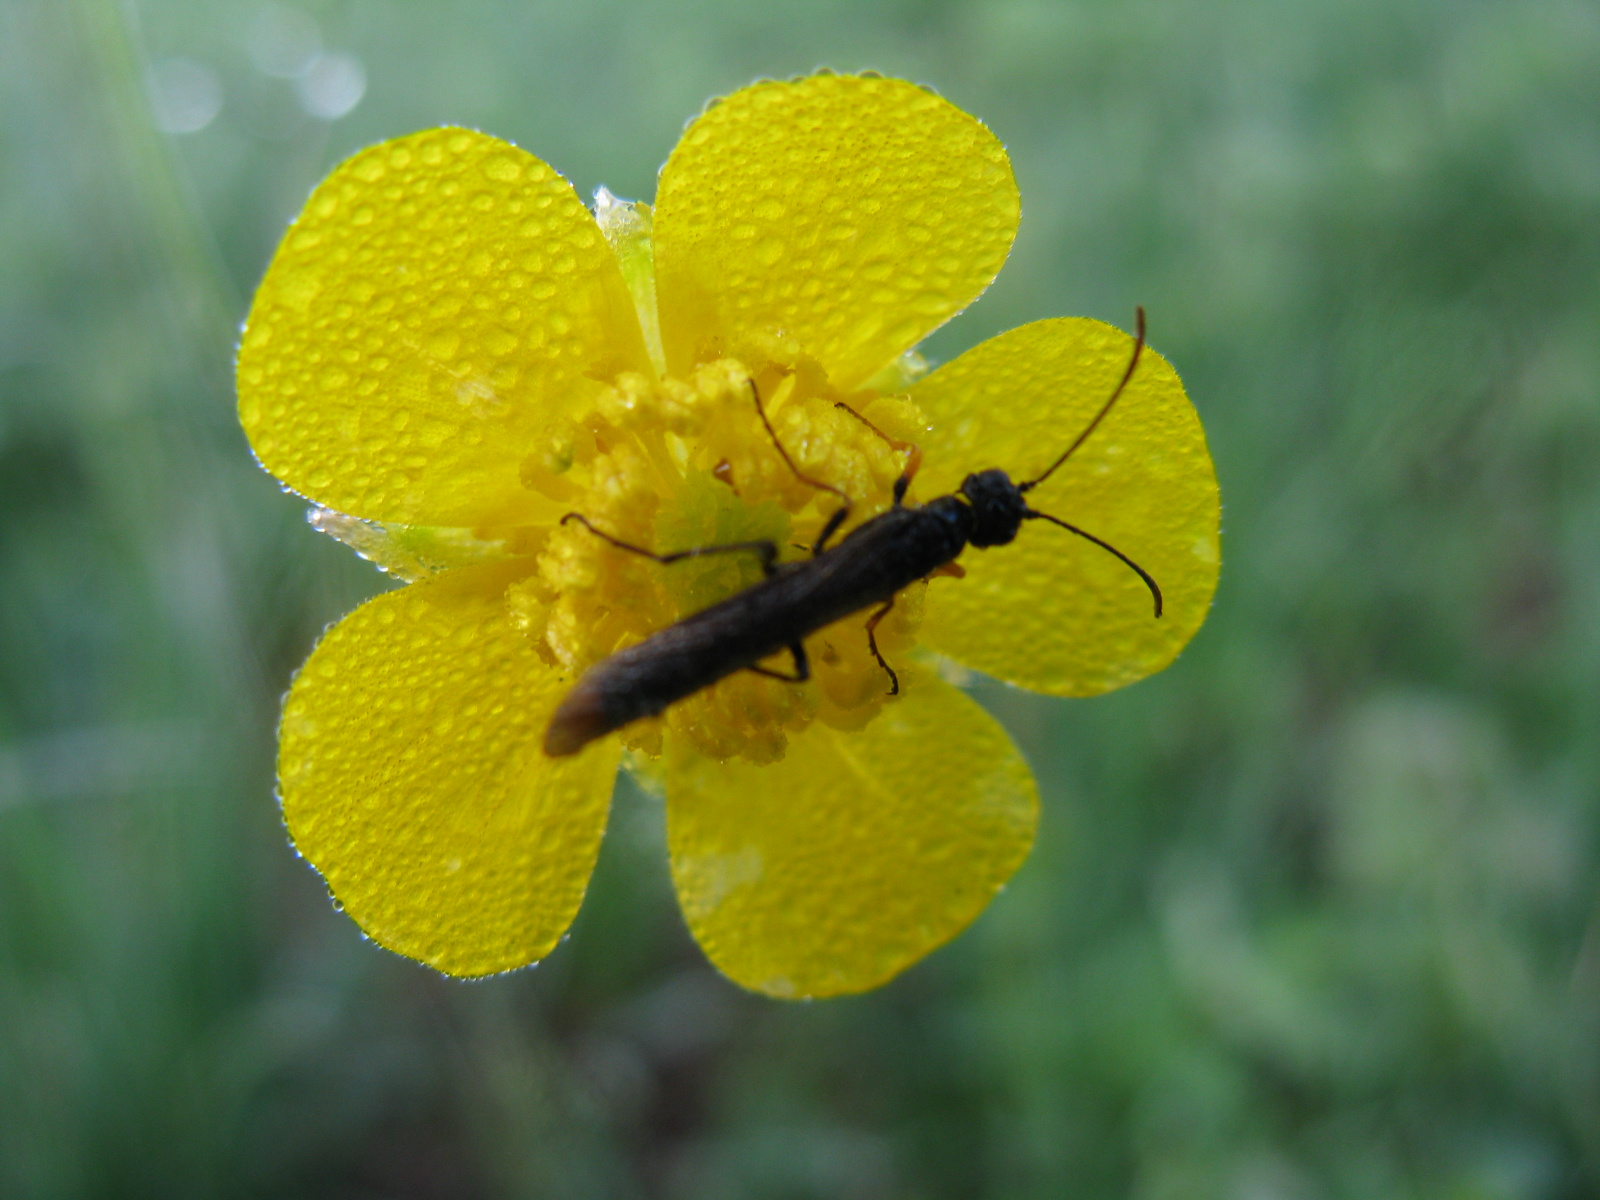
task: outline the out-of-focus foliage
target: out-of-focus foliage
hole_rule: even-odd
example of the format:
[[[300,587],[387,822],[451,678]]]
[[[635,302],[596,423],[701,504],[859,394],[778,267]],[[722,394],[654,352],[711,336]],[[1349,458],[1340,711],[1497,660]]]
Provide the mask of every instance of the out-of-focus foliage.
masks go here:
[[[1139,6],[1038,0],[698,1],[587,6],[536,0],[327,0],[294,9],[227,0],[12,0],[0,9],[0,1194],[11,1196],[803,1197],[1564,1198],[1600,1193],[1600,9],[1582,0],[1192,0]],[[665,881],[656,802],[627,791],[574,937],[537,970],[473,986],[450,983],[364,944],[286,847],[270,794],[277,697],[322,626],[383,584],[253,466],[232,414],[230,359],[243,304],[284,224],[321,172],[366,141],[454,121],[510,137],[592,187],[645,198],[680,125],[710,94],[822,64],[923,79],[989,122],[1009,146],[1026,204],[1018,249],[991,294],[931,342],[939,358],[1039,314],[1084,313],[1125,324],[1139,302],[1206,419],[1227,502],[1223,590],[1197,643],[1164,675],[1100,701],[1046,701],[978,683],[1036,764],[1047,807],[1037,854],[974,930],[886,989],[854,1000],[791,1007],[744,996],[710,972],[685,936]]]

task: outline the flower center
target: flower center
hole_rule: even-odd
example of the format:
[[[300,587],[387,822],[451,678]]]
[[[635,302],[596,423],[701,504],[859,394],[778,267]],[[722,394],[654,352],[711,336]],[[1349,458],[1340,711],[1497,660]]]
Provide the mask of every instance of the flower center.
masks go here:
[[[620,374],[604,392],[596,408],[522,468],[525,485],[580,514],[606,535],[660,554],[762,538],[778,545],[781,561],[802,561],[841,499],[798,476],[830,484],[851,498],[851,515],[842,533],[887,508],[905,457],[855,415],[837,406],[840,400],[892,437],[915,439],[924,422],[910,401],[867,391],[841,396],[813,365],[767,363],[753,367],[727,357],[699,366],[687,380]],[[555,528],[541,550],[538,573],[513,590],[511,605],[546,658],[574,673],[763,579],[757,554],[735,551],[665,564],[622,550],[575,522]],[[890,680],[870,652],[863,614],[856,614],[807,638],[812,679],[797,685],[743,670],[669,708],[662,716],[622,730],[627,747],[655,756],[667,729],[712,758],[773,762],[784,755],[788,734],[818,720],[841,729],[859,728],[874,716],[887,696]],[[891,661],[906,654],[920,619],[921,588],[911,588],[875,630],[879,648]],[[791,469],[759,417],[757,391],[777,438],[795,465]],[[762,664],[787,673],[792,669],[785,654]]]

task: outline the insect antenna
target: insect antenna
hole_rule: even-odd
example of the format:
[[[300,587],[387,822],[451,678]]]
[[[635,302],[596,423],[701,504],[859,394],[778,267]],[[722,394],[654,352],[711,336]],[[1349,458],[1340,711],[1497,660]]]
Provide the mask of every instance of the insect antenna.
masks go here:
[[[1133,376],[1145,344],[1146,321],[1144,308],[1140,305],[1136,310],[1136,337],[1132,355],[1124,374],[1111,395],[1095,416],[1059,458],[1039,476],[1032,480],[1018,485],[1019,491],[1026,493],[1044,481],[1058,468],[1086,441],[1115,405]]]
[[[1114,546],[1100,538],[1059,518],[1043,512],[1027,509],[1024,513],[1024,519],[1043,519],[1057,525],[1107,551],[1135,572],[1147,586],[1154,600],[1154,616],[1160,618],[1163,612],[1163,597],[1159,586],[1151,575],[1132,559]]]

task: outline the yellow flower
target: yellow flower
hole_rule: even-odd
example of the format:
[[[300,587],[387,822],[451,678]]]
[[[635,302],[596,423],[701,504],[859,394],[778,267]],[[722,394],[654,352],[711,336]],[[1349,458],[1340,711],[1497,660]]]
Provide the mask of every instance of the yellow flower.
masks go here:
[[[1201,624],[1218,569],[1218,497],[1202,430],[1172,368],[1148,351],[1111,416],[1029,501],[1119,546],[1161,582],[1167,613],[1156,621],[1143,583],[1105,551],[1048,525],[1031,524],[1011,546],[965,554],[966,575],[907,588],[877,636],[905,687],[892,699],[857,614],[810,639],[813,679],[802,686],[744,672],[564,759],[540,748],[550,713],[585,667],[760,578],[753,556],[726,555],[663,566],[618,550],[562,515],[575,510],[612,536],[662,551],[758,537],[804,547],[839,502],[789,470],[759,422],[752,383],[797,469],[850,495],[853,524],[885,509],[906,456],[836,401],[926,452],[912,501],[955,491],[966,472],[1001,466],[1019,480],[1039,473],[1088,423],[1128,364],[1131,338],[1090,319],[1037,321],[984,343],[922,379],[912,347],[986,288],[1009,252],[1021,207],[1005,150],[985,126],[923,89],[885,78],[823,75],[744,88],[692,121],[661,173],[655,210],[600,194],[593,214],[553,169],[508,143],[464,129],[435,129],[367,149],[334,170],[288,232],[255,299],[239,356],[240,418],[264,467],[318,504],[312,521],[412,582],[362,605],[324,636],[293,684],[281,724],[280,790],[289,832],[346,910],[376,942],[456,976],[516,969],[548,953],[573,920],[595,860],[621,755],[665,795],[672,871],[688,924],[712,961],[739,984],[779,996],[838,995],[880,984],[965,928],[1023,861],[1032,841],[1038,800],[1029,770],[999,725],[927,666],[929,650],[1029,690],[1081,697],[1125,684],[1166,666]]]

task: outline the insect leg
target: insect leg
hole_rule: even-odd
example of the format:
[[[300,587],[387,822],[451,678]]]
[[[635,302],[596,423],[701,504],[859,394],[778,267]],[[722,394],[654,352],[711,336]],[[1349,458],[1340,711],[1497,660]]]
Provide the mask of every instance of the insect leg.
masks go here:
[[[848,517],[851,510],[851,499],[842,489],[806,476],[799,470],[779,439],[765,411],[758,387],[752,377],[749,383],[758,416],[777,450],[796,478],[810,486],[833,493],[841,499],[843,505],[829,517],[816,541],[811,548],[813,555],[820,554],[828,541]]]
[[[662,555],[621,540],[599,529],[580,513],[572,512],[561,517],[560,525],[576,520],[597,537],[620,549],[648,558],[665,565],[688,559],[723,553],[750,552],[759,556],[764,574],[770,577],[776,570],[778,548],[772,541],[763,539],[706,546]]]
[[[904,497],[922,462],[922,453],[919,446],[913,443],[891,437],[848,404],[838,400],[834,405],[853,416],[887,443],[895,451],[908,453],[904,468],[893,486],[893,501],[896,508],[902,504]]]
[[[806,682],[810,677],[809,661],[802,643],[794,642],[788,648],[794,661],[795,674],[789,675],[753,664],[747,669],[755,673],[786,682],[797,683]]]
[[[891,596],[868,620],[865,627],[871,652],[879,664],[890,677],[891,687],[888,694],[892,696],[898,694],[899,690],[898,676],[885,660],[878,647],[875,636],[875,630],[880,621],[894,608],[895,598]]]

